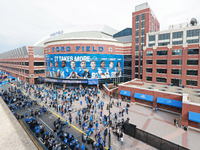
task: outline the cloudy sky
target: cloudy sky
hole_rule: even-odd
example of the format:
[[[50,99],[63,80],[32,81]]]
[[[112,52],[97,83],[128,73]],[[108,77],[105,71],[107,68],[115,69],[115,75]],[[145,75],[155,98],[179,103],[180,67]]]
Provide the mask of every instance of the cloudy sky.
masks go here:
[[[192,17],[196,17],[200,21],[199,5],[200,7],[200,0],[6,0],[2,0],[0,6],[0,16],[1,20],[0,25],[0,52],[2,52],[13,49],[23,46],[28,46],[32,45],[39,40],[49,35],[54,32],[64,29],[74,27],[89,25],[93,25],[104,24],[118,30],[121,30],[127,27],[131,27],[132,12],[135,10],[135,6],[144,2],[148,2],[151,8],[158,19],[161,26],[161,30],[167,29],[169,25],[176,24],[189,21]]]

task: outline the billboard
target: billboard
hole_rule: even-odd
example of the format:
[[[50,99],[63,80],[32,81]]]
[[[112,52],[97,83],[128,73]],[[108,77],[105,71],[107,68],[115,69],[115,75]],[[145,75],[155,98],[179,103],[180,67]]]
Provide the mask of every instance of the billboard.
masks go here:
[[[67,79],[94,79],[109,78],[122,77],[123,73],[124,61],[124,55],[101,54],[100,54],[50,54],[45,56],[46,62],[46,77],[60,78]]]

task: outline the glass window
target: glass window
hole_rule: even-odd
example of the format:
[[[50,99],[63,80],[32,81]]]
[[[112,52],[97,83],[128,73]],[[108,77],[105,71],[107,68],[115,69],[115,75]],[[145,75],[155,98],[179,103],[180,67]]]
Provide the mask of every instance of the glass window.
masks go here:
[[[197,48],[193,49],[188,49],[187,51],[188,55],[196,55],[194,54],[198,55],[199,53],[199,49]]]
[[[145,42],[145,38],[143,37],[141,37],[141,43],[144,43]]]
[[[171,72],[171,74],[180,75],[182,74],[182,69],[172,69]]]
[[[174,41],[173,40],[172,45],[179,45],[183,44],[183,43],[182,39],[181,41]]]
[[[155,35],[151,35],[150,37],[149,35],[149,41],[155,41]]]
[[[135,67],[135,72],[138,72],[138,67]]]
[[[157,46],[166,46],[171,43],[169,42],[161,42],[157,44],[159,45]]]
[[[114,38],[125,36],[132,35],[132,28],[126,28],[126,29],[119,32],[113,35],[113,39]]]
[[[143,65],[143,60],[141,60],[140,63],[140,65]]]
[[[143,22],[145,21],[141,22],[141,28],[145,28],[145,22]]]
[[[198,76],[198,70],[187,70],[187,75],[196,76]]]
[[[198,86],[198,82],[194,80],[186,80],[186,85],[194,86]]]
[[[141,16],[141,20],[145,20],[145,14],[142,14]]]
[[[167,82],[167,79],[165,78],[160,77],[156,77],[156,82],[160,82],[165,83]]]
[[[146,68],[146,72],[148,73],[152,73],[152,68]]]
[[[142,64],[140,67],[140,73],[142,73],[143,69]]]
[[[139,23],[136,23],[136,29],[139,29]]]
[[[172,55],[182,55],[182,49],[175,49],[173,50],[172,51]]]
[[[138,36],[139,36],[139,30],[136,30],[135,35]]]
[[[150,76],[146,76],[146,81],[152,81],[152,77]]]
[[[124,61],[124,67],[131,67],[131,63],[133,62],[129,61]]]
[[[139,60],[135,60],[135,65],[139,65]]]
[[[159,65],[167,65],[167,60],[158,60],[155,62]]]
[[[135,51],[139,51],[139,45],[136,45],[135,47]]]
[[[135,51],[135,57],[139,57],[139,51]]]
[[[187,37],[199,36],[199,29],[196,29],[192,30],[188,30],[187,33]]]
[[[41,74],[45,73],[45,72],[44,68],[43,70],[34,70],[34,74]]]
[[[167,74],[167,69],[156,69],[156,73],[165,74]]]
[[[182,65],[182,60],[172,60],[172,65]]]
[[[153,51],[147,51],[146,54],[146,56],[153,56]]]
[[[136,18],[136,22],[139,21],[139,15],[137,15]]]
[[[25,66],[29,66],[29,62],[25,62]]]
[[[146,60],[146,64],[153,64],[153,60]]]
[[[141,47],[141,51],[144,51],[143,50],[144,45],[142,43]],[[141,53],[142,56],[142,52]]]
[[[183,36],[183,31],[179,32],[173,32],[173,39],[180,38],[184,37]]]
[[[199,39],[193,39],[191,40],[187,40],[187,43],[190,44],[195,43],[199,43]]]
[[[141,35],[145,35],[145,30],[143,28],[141,31]]]
[[[29,74],[29,70],[25,70],[25,73],[28,74]]]
[[[161,51],[157,51],[157,56],[163,56],[167,55],[167,50],[163,50]]]
[[[139,38],[135,38],[135,43],[139,43]]]
[[[170,33],[165,33],[167,34],[162,34],[158,35],[158,40],[163,40],[170,39]]]
[[[155,46],[155,43],[152,43],[147,45],[150,47],[151,47]]]
[[[34,66],[44,66],[44,62],[34,62]]]
[[[191,60],[187,60],[187,65],[198,65],[198,60],[192,59]]]
[[[182,85],[181,84],[181,79],[173,78],[172,77],[171,82],[172,84],[176,86]]]

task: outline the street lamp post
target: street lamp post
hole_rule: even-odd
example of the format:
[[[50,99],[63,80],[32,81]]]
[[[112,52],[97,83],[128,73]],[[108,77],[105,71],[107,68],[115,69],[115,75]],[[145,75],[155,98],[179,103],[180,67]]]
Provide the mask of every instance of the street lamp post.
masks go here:
[[[111,91],[110,93],[110,100],[108,105],[109,113],[109,150],[111,149],[111,135],[110,130],[111,122],[110,117],[111,111],[110,113],[111,103]]]

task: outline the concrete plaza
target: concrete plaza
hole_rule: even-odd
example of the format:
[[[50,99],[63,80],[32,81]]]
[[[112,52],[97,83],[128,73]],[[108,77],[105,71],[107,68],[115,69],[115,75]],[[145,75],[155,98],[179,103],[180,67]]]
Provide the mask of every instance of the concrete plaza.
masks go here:
[[[189,127],[188,131],[184,131],[183,128],[178,127],[174,126],[174,119],[178,119],[181,122],[180,115],[167,112],[166,112],[159,110],[156,112],[151,108],[131,103],[130,107],[129,108],[129,114],[125,113],[124,118],[126,120],[128,116],[130,119],[130,123],[136,125],[137,127],[138,128],[165,139],[184,147],[194,150],[196,150],[199,148],[200,144],[198,141],[200,138],[200,131],[191,129]],[[112,144],[112,149],[156,149],[152,147],[127,135],[125,135],[124,140],[124,144],[122,147],[119,141],[118,142],[117,137],[112,134],[111,140]],[[128,102],[121,101],[121,107],[117,107],[116,103],[118,100],[116,99],[112,99],[114,100],[114,104],[112,108],[111,107],[111,112],[112,114],[117,113],[123,109],[127,103]],[[83,101],[83,105],[80,105],[80,101],[75,101],[73,102],[74,110],[77,110],[81,108],[86,107],[86,104],[83,97],[79,99]],[[100,96],[100,100],[103,100],[105,104],[104,107],[103,114],[109,115],[108,110],[106,110],[106,107],[110,100],[107,98],[103,99],[102,96],[103,91],[101,91]],[[77,115],[77,111],[73,111],[75,112],[72,112],[73,120],[73,124],[79,128],[80,128],[77,123],[76,125],[75,119],[76,115]],[[104,128],[103,125],[99,125],[103,135]],[[68,115],[64,115],[63,118],[68,119]],[[58,99],[58,101],[61,105],[61,100]],[[59,112],[58,115],[62,115]],[[54,109],[53,111],[57,113]],[[44,101],[40,103],[44,103]],[[98,110],[99,114],[100,110]]]

